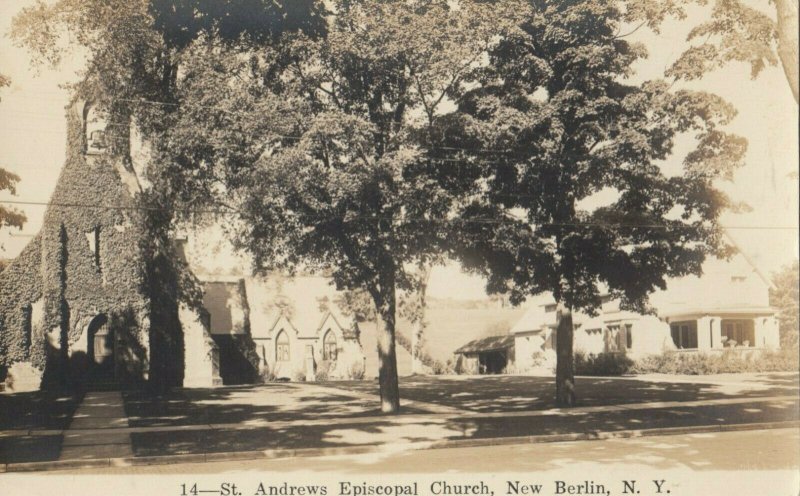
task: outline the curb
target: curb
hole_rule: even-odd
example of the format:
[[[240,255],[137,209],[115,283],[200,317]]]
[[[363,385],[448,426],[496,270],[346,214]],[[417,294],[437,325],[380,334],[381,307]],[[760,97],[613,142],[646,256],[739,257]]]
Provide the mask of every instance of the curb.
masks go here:
[[[99,468],[142,466],[246,460],[353,455],[393,451],[398,448],[409,450],[437,449],[525,444],[617,439],[670,435],[716,432],[726,432],[800,427],[800,420],[739,424],[714,424],[694,426],[670,427],[635,430],[605,431],[591,431],[576,433],[472,439],[458,439],[433,442],[395,443],[371,445],[318,448],[276,449],[257,451],[245,451],[114,458],[0,464],[0,473]]]

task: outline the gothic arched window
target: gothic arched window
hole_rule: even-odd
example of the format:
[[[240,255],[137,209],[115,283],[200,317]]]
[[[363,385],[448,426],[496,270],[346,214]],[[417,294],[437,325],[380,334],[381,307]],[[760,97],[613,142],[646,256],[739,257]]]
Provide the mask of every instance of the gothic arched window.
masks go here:
[[[283,330],[281,330],[278,335],[276,339],[276,362],[286,362],[290,361],[290,348],[289,339],[287,333]]]
[[[93,106],[90,106],[84,110],[86,141],[86,154],[96,154],[103,153],[106,149],[108,145],[106,132],[107,122],[105,113]]]
[[[336,360],[338,351],[337,346],[336,337],[332,330],[329,329],[325,335],[323,341],[323,360]]]

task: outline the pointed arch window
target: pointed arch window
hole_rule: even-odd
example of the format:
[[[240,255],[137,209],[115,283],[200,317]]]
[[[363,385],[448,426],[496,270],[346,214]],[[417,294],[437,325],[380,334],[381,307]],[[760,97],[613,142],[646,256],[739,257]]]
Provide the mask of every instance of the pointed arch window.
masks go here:
[[[106,131],[107,123],[107,113],[94,106],[88,105],[84,108],[85,152],[90,155],[101,154],[105,152],[108,146],[108,139]]]
[[[290,345],[288,335],[284,330],[281,330],[278,335],[276,339],[276,362],[286,362],[290,361]]]
[[[329,329],[325,335],[323,341],[323,360],[328,360],[332,361],[336,360],[338,351],[336,337],[333,331]]]

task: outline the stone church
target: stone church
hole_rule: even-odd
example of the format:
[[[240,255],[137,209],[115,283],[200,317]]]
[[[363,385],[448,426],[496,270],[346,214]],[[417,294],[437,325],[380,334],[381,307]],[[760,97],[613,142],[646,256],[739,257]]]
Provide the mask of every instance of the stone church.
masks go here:
[[[5,391],[28,391],[46,387],[127,387],[156,383],[166,386],[207,387],[275,379],[362,378],[365,359],[356,322],[336,308],[337,294],[326,278],[310,276],[284,277],[278,274],[267,277],[250,277],[247,258],[234,252],[214,221],[180,227],[173,241],[175,249],[202,294],[202,303],[191,305],[178,300],[163,279],[171,276],[144,255],[148,229],[135,200],[148,186],[145,177],[147,151],[132,137],[120,152],[103,114],[85,102],[75,102],[67,110],[67,156],[40,231],[0,275],[0,384]]]

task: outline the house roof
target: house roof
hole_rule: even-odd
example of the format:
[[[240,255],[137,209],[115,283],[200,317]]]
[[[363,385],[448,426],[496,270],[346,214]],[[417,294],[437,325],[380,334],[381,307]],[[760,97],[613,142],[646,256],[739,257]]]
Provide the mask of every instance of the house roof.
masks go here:
[[[554,302],[553,298],[548,294],[539,295],[531,299],[529,307],[520,319],[516,321],[509,331],[511,335],[526,332],[542,330],[545,325],[549,322],[550,318],[545,310],[545,306]]]
[[[775,308],[764,306],[738,307],[716,307],[712,308],[700,307],[694,307],[690,307],[675,309],[669,312],[663,312],[661,316],[673,319],[682,316],[722,315],[723,317],[727,315],[750,316],[769,316],[775,314]]]
[[[655,291],[649,299],[660,318],[697,315],[771,315],[775,311],[768,305],[768,293],[769,281],[743,252],[739,252],[728,260],[711,258],[704,263],[702,276],[690,275],[668,279],[666,289]],[[555,302],[550,294],[545,293],[532,299],[528,311],[508,330],[511,335],[537,333],[556,325],[556,314],[551,307]],[[587,329],[602,327],[615,321],[634,319],[640,317],[638,313],[620,309],[618,299],[604,303],[597,318],[578,311],[573,311],[573,323]],[[731,282],[743,276],[742,282]]]
[[[492,336],[480,339],[473,340],[459,348],[454,353],[458,354],[484,352],[502,350],[506,350],[514,345],[514,337],[509,335],[500,335],[498,336]]]
[[[727,239],[732,245],[736,249],[736,253],[742,256],[743,259],[752,267],[754,271],[770,289],[774,288],[774,284],[770,278],[764,273],[756,263],[740,246],[728,230],[724,230],[724,234]]]

